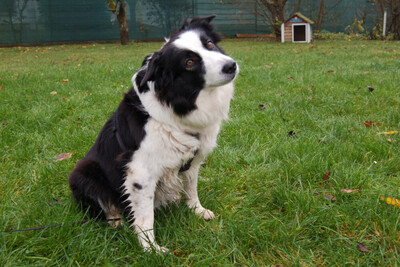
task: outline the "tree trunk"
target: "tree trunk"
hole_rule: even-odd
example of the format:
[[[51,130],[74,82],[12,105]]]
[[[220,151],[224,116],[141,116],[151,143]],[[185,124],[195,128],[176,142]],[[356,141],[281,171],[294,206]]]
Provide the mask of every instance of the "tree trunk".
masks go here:
[[[287,1],[288,0],[280,0],[268,1],[265,0],[261,1],[265,6],[269,12],[272,22],[273,31],[276,38],[280,38],[281,36],[281,25],[284,21],[284,8]]]
[[[325,14],[325,0],[321,0],[318,12],[316,24],[316,32],[320,32],[322,28],[323,19]]]
[[[126,3],[125,1],[121,1],[120,7],[117,14],[117,19],[119,23],[120,34],[121,42],[122,45],[127,45],[129,42],[129,30],[126,13]]]

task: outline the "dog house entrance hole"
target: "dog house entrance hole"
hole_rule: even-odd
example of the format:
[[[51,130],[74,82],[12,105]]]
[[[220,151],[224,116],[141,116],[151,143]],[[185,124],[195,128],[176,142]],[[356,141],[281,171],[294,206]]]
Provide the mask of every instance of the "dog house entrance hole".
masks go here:
[[[306,42],[306,25],[293,25],[293,37],[294,37],[293,41],[296,42]]]

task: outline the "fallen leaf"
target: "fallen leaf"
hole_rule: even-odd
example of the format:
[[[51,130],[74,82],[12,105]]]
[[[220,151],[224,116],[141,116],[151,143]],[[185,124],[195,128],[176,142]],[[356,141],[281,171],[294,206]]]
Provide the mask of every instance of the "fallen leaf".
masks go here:
[[[355,188],[357,189],[340,189],[341,192],[346,193],[351,193],[356,192],[360,190],[360,188]]]
[[[377,126],[377,122],[373,121],[365,121],[364,124],[365,127],[370,127]]]
[[[293,131],[289,131],[288,133],[288,137],[297,137],[296,133]]]
[[[266,107],[262,104],[261,104],[258,106],[260,110],[266,109],[264,108]]]
[[[325,173],[323,177],[323,181],[324,179],[325,181],[329,179],[331,172],[329,171]]]
[[[265,67],[270,69],[273,68],[269,65],[265,65]]]
[[[377,133],[377,135],[391,135],[399,133],[399,131],[398,131],[394,130],[396,131],[382,132]]]
[[[311,92],[314,87],[314,85],[310,86],[307,90],[309,92]]]
[[[57,92],[55,91],[53,91],[49,94],[53,95],[57,95]]]
[[[325,200],[334,201],[336,201],[337,200],[335,196],[328,194],[322,194]]]
[[[1,86],[0,84],[0,91],[3,87],[2,84]]]
[[[295,78],[291,76],[287,78],[290,80],[295,80]]]
[[[63,96],[62,101],[65,102],[66,100],[65,96],[64,98]]]
[[[368,253],[372,252],[368,249],[368,248],[361,243],[357,243],[357,247],[360,251]]]
[[[63,79],[62,82],[65,83],[69,82],[69,80],[67,79]]]
[[[369,90],[371,92],[375,90],[375,88],[373,88],[373,87],[368,85],[367,87]]]
[[[386,138],[386,140],[390,143],[397,143],[397,140],[389,138]]]
[[[60,161],[70,158],[72,155],[72,153],[63,153],[59,154],[56,158],[55,161]]]
[[[388,205],[392,205],[398,208],[400,208],[400,200],[395,198],[393,198],[387,197],[389,198],[380,197],[380,199],[386,201],[386,202]]]
[[[364,74],[365,75],[366,75],[370,73],[371,72],[367,71],[362,73]]]
[[[174,257],[175,256],[180,256],[182,253],[175,250],[173,252]]]
[[[325,73],[330,74],[334,72],[334,70],[329,70]]]

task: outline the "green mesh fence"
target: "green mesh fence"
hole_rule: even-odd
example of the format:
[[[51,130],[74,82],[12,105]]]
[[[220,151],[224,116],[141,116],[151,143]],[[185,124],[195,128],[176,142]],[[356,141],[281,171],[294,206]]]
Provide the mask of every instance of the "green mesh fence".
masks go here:
[[[108,11],[106,0],[0,0],[0,44],[15,44],[88,41],[119,40],[119,28],[118,23],[112,12]],[[136,40],[157,39],[168,36],[171,30],[177,28],[184,17],[205,16],[212,14],[218,15],[214,21],[218,31],[227,36],[233,36],[238,33],[257,34],[271,33],[271,27],[260,17],[253,13],[254,1],[214,0],[127,0],[127,11],[130,39]],[[327,15],[322,28],[332,32],[344,31],[345,27],[353,23],[354,18],[367,17],[367,25],[373,25],[378,18],[370,3],[366,0],[343,1],[331,0],[326,0],[326,7]],[[312,20],[316,18],[320,0],[303,0],[300,11]],[[289,0],[286,6],[286,16],[295,11],[298,0]]]

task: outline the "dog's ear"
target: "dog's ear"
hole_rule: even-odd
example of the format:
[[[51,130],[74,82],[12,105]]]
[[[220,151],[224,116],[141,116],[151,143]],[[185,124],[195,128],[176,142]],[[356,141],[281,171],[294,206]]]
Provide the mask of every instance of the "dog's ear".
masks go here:
[[[140,87],[144,86],[147,82],[147,81],[154,80],[154,76],[158,69],[158,63],[160,56],[158,51],[151,56],[151,58],[148,63],[145,74],[140,83]]]
[[[177,30],[180,31],[187,29],[189,27],[190,23],[192,20],[193,19],[184,18],[186,19],[183,19],[181,27]]]
[[[195,23],[200,23],[206,21],[204,22],[209,23],[218,15],[214,14],[206,17],[195,17],[192,19],[184,19],[182,23],[182,25],[179,30],[184,30],[188,28],[189,28],[190,24]]]
[[[173,83],[172,71],[168,68],[163,67],[169,63],[164,61],[162,57],[162,52],[155,52],[152,56],[149,62],[145,73],[140,83],[140,88],[146,85],[148,81],[154,81],[156,86],[154,87],[155,91],[165,90],[170,87]]]
[[[218,15],[215,14],[205,17],[200,18],[208,22],[209,23]]]

